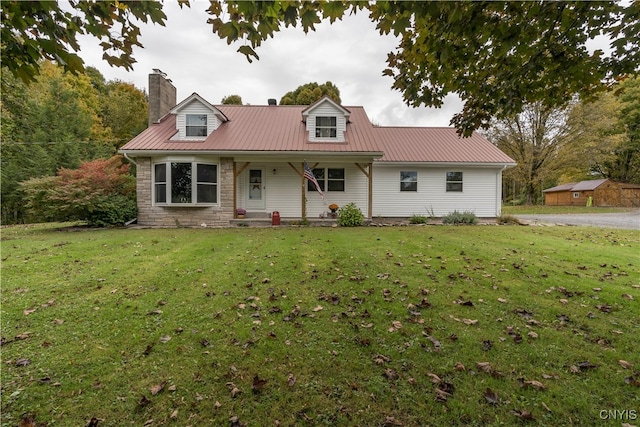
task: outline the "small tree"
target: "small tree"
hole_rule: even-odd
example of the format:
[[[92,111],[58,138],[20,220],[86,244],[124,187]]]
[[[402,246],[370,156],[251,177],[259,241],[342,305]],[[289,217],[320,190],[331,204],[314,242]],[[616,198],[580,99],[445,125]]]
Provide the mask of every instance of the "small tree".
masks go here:
[[[129,174],[129,165],[122,163],[122,156],[115,156],[109,159],[100,159],[84,163],[77,169],[60,169],[57,176],[31,179],[21,183],[27,199],[27,208],[33,220],[56,221],[83,220],[94,226],[105,226],[122,224],[136,216],[135,186],[135,178]]]
[[[222,98],[221,103],[225,105],[243,105],[242,99],[240,95],[229,95]]]

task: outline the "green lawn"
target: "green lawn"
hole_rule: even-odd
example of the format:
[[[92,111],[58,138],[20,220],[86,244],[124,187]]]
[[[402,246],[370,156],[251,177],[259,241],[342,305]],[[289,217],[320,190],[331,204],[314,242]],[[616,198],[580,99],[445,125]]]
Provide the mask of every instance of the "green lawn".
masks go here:
[[[47,226],[2,228],[2,369],[2,426],[15,426],[33,419],[38,426],[85,426],[95,417],[99,426],[320,425],[372,426],[473,425],[605,425],[638,424],[640,401],[640,262],[640,236],[635,231],[570,227],[480,226],[431,226],[328,228],[145,229],[115,230],[57,229]]]

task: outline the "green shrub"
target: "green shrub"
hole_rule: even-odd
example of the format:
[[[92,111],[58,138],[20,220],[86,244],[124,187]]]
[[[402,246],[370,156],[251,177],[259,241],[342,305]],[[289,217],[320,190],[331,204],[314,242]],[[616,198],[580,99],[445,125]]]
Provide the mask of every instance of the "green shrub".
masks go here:
[[[445,224],[455,224],[453,225],[462,224],[477,224],[478,220],[477,216],[473,212],[469,211],[460,212],[456,210],[446,215],[441,221]]]
[[[428,222],[428,218],[422,215],[417,214],[413,214],[409,219],[410,224],[425,224]]]
[[[125,196],[117,194],[108,196],[100,200],[95,200],[95,205],[86,215],[86,220],[90,226],[102,227],[106,227],[114,225],[122,225],[133,219],[137,216],[137,208],[135,199]]]
[[[350,227],[361,226],[364,221],[364,216],[362,212],[355,204],[356,203],[351,202],[344,206],[339,209],[337,215],[337,224],[341,226]]]

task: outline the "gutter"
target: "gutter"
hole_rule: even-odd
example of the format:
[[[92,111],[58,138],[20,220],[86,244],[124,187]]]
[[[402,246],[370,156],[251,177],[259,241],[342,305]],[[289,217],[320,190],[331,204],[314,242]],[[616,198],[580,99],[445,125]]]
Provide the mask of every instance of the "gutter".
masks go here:
[[[122,152],[124,156],[128,161],[132,163],[136,166],[137,166],[137,164],[133,159],[128,156],[127,152],[121,151],[119,152]]]

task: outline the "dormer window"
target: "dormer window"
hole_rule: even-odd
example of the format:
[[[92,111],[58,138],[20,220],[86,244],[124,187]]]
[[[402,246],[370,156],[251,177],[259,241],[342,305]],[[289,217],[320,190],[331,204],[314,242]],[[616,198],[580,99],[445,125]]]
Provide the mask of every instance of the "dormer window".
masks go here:
[[[195,114],[186,114],[186,137],[207,137],[207,115]]]
[[[316,116],[315,134],[316,138],[337,138],[337,120],[335,116]]]

